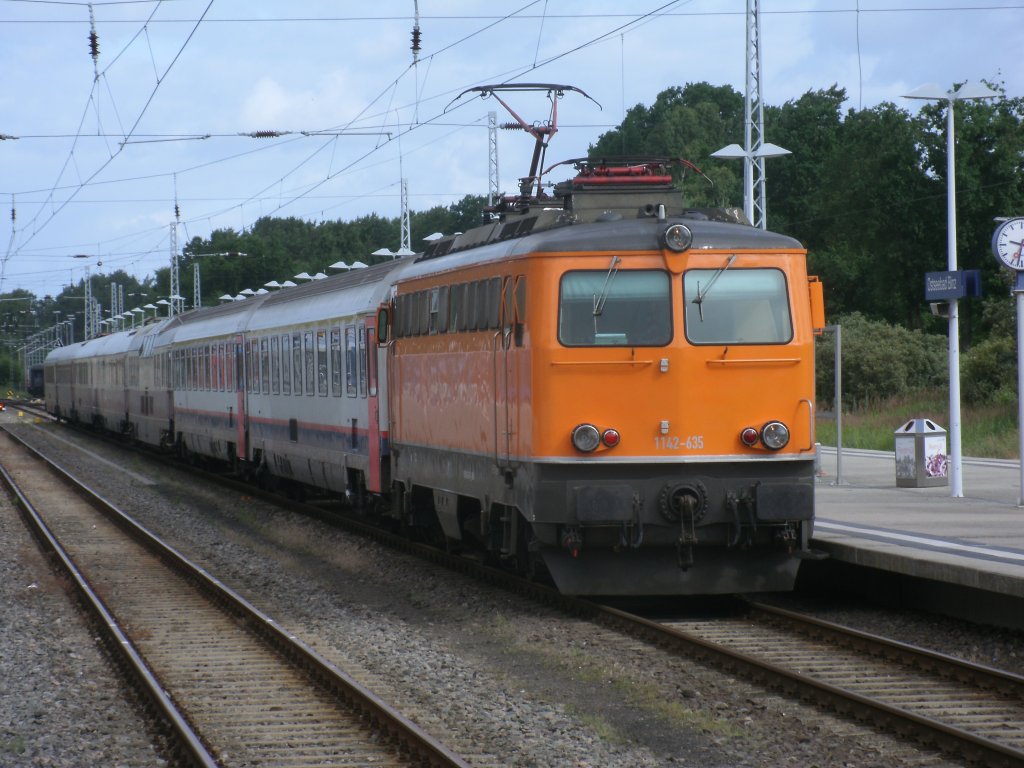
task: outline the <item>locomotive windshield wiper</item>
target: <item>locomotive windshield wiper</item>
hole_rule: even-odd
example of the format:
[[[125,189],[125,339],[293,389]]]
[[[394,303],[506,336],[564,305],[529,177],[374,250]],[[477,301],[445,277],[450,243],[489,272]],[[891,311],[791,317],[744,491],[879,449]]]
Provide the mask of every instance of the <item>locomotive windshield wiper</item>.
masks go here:
[[[621,262],[621,258],[614,255],[599,296],[594,294],[593,301],[593,314],[595,317],[602,314],[608,297],[612,281],[618,270],[618,266]]]
[[[697,287],[697,296],[691,301],[698,306],[699,318],[703,322],[703,302],[711,288],[718,279],[733,263],[737,257],[735,253],[729,257],[727,262],[723,267],[719,268],[708,282],[705,288],[702,291],[698,280]]]

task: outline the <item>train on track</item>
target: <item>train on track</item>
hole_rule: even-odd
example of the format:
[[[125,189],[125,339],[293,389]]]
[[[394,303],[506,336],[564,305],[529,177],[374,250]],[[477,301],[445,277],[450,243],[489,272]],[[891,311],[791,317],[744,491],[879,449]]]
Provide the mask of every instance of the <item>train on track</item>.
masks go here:
[[[193,311],[54,350],[45,361],[45,401],[51,415],[129,436],[134,441],[212,460],[266,483],[344,494],[360,509],[450,548],[473,550],[527,573],[543,572],[565,593],[584,595],[712,594],[790,589],[808,547],[814,516],[814,332],[825,324],[821,284],[806,273],[806,252],[794,239],[752,227],[733,210],[686,209],[665,158],[615,162],[573,161],[576,176],[543,193],[536,158],[520,194],[500,201],[481,226],[431,242],[424,252],[238,302]]]

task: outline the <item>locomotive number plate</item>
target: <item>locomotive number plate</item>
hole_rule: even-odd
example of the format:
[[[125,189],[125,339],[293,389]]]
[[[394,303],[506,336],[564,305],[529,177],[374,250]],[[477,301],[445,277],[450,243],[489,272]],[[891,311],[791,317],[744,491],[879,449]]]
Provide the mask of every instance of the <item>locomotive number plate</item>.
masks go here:
[[[669,450],[673,451],[684,450],[700,450],[704,448],[704,435],[685,436],[661,435],[654,438],[656,450]]]

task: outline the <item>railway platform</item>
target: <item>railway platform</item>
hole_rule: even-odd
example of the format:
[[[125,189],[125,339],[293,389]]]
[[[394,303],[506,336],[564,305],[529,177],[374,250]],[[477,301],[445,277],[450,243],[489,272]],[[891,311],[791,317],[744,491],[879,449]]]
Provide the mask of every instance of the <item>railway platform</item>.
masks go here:
[[[987,611],[998,624],[1024,628],[1024,612],[1019,601],[1024,599],[1024,507],[1017,506],[1021,495],[1019,462],[965,457],[962,464],[963,498],[951,498],[949,486],[897,488],[894,453],[845,449],[839,457],[835,448],[822,447],[816,486],[816,520],[812,546],[829,554],[827,560],[806,562],[799,575],[803,584],[826,578],[831,584],[847,582],[852,591],[871,590],[895,602],[976,618],[979,611]]]

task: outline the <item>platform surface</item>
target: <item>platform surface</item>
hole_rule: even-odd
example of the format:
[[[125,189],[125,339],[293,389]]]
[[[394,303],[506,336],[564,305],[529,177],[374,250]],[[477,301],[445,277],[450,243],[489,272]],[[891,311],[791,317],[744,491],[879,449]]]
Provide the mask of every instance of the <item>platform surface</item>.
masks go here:
[[[812,545],[839,560],[922,578],[958,584],[1024,598],[1024,507],[1018,506],[1022,491],[1019,462],[965,457],[962,463],[963,498],[953,498],[949,486],[912,488],[896,487],[894,453],[844,449],[840,456],[834,447],[822,447],[816,487],[816,520]]]

